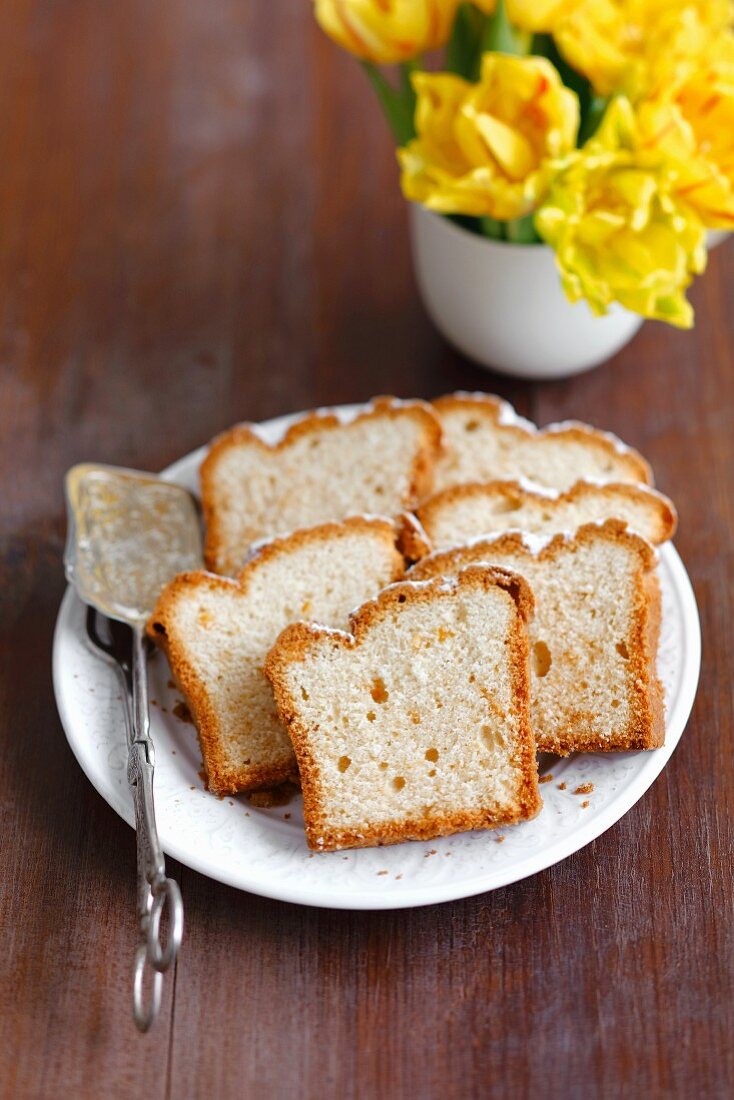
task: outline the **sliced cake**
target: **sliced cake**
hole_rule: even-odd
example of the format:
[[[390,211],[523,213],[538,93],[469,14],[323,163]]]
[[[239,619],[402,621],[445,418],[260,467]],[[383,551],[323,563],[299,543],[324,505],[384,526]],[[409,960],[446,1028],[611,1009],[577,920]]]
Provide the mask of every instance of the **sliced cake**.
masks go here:
[[[202,503],[206,527],[205,558],[208,567],[219,574],[234,575],[242,565],[252,543],[273,535],[365,513],[393,516],[414,508],[418,500],[431,492],[434,465],[440,449],[441,431],[436,417],[425,403],[379,399],[363,414],[345,423],[330,413],[312,413],[295,423],[276,446],[263,442],[253,425],[239,425],[215,440],[201,468]]]
[[[560,494],[535,490],[517,481],[495,481],[455,486],[434,495],[418,508],[418,517],[434,549],[444,549],[476,539],[515,529],[545,535],[574,530],[583,524],[617,517],[656,546],[673,537],[677,523],[676,511],[670,500],[650,487],[628,483],[577,482],[572,488]]]
[[[506,479],[527,478],[541,486],[559,490],[566,490],[581,479],[652,483],[652,471],[643,457],[610,434],[573,421],[552,425],[539,431],[531,422],[517,416],[509,404],[491,395],[458,393],[436,399],[433,403],[444,433],[445,448],[436,468],[435,492],[458,484]]]
[[[310,847],[320,850],[387,844],[506,824],[533,816],[540,807],[534,744],[529,721],[527,622],[532,613],[532,594],[523,580],[504,570],[478,567],[464,570],[455,581],[392,585],[352,615],[350,634],[300,623],[285,630],[268,656],[265,668],[273,686],[279,712],[293,741],[302,781],[306,833]]]
[[[387,519],[357,517],[340,524],[325,524],[262,545],[234,581],[200,571],[177,576],[163,592],[148,625],[149,636],[167,653],[173,675],[197,725],[209,790],[222,795],[276,785],[297,771],[290,738],[278,719],[270,686],[262,671],[267,652],[285,626],[303,617],[336,626],[347,626],[350,611],[403,574],[405,563],[395,544],[401,532]]]
[[[418,580],[459,574],[468,564],[480,562],[507,567],[524,576],[534,591],[537,612],[530,626],[532,718],[538,749],[563,755],[576,751],[608,751],[656,748],[664,742],[663,692],[655,669],[660,619],[660,592],[655,570],[656,554],[652,546],[617,520],[601,525],[586,525],[571,536],[558,535],[538,547],[527,544],[530,537],[514,532],[429,556],[410,569],[408,577]]]

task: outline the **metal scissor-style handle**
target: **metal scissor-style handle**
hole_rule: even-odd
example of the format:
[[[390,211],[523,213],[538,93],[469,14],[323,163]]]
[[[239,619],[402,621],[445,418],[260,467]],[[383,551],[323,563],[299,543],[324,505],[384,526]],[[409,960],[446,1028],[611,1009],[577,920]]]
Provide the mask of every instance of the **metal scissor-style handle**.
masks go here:
[[[132,723],[127,772],[135,808],[138,863],[138,912],[141,936],[134,961],[134,1016],[137,1027],[144,1032],[148,1030],[160,1010],[163,975],[175,960],[183,936],[183,905],[179,887],[173,879],[166,877],[164,857],[158,840],[153,797],[154,749],[149,734],[146,646],[142,628],[133,629],[132,692]],[[168,906],[169,929],[167,941],[164,945],[160,935],[161,917]],[[147,999],[144,989],[146,969],[151,971],[151,991]]]
[[[125,679],[125,720],[128,751],[127,775],[134,802],[137,840],[139,942],[134,967],[134,1019],[140,1030],[148,1030],[160,1009],[163,974],[175,960],[183,933],[183,904],[177,884],[167,876],[156,827],[153,793],[154,753],[149,731],[145,625],[163,588],[173,576],[202,565],[202,534],[196,502],[189,490],[149,473],[92,463],[80,463],[68,471],[64,482],[69,520],[64,562],[67,577],[88,607],[87,628],[89,639],[109,661],[116,663]],[[165,912],[168,931],[164,940],[161,936],[162,916]]]

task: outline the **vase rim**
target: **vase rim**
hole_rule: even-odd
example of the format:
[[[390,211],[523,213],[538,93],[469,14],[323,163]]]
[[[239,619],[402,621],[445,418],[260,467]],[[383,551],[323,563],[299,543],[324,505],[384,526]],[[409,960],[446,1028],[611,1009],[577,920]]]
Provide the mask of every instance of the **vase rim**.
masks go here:
[[[525,251],[550,251],[550,245],[543,241],[535,242],[519,242],[496,239],[479,235],[451,221],[444,214],[431,210],[419,202],[409,202],[413,215],[420,217],[425,216],[436,223],[444,227],[446,231],[474,242],[478,247],[485,246],[495,247],[499,249],[521,249]]]

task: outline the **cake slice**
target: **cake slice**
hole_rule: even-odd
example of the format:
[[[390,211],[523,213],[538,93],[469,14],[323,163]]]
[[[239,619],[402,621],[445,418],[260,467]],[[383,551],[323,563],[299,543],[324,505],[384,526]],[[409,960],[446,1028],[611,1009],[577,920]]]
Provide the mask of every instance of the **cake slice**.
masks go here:
[[[545,535],[574,530],[583,524],[617,517],[656,546],[673,537],[677,524],[676,510],[670,500],[650,487],[628,483],[600,483],[581,481],[560,495],[534,489],[517,481],[495,481],[455,486],[436,494],[419,507],[418,517],[435,551],[514,529]]]
[[[216,794],[231,794],[276,785],[297,772],[290,739],[278,719],[270,686],[262,671],[267,652],[285,625],[304,617],[336,626],[347,626],[350,611],[403,574],[405,562],[395,545],[400,530],[388,519],[356,517],[339,524],[326,524],[273,541],[261,546],[234,581],[203,572],[180,574],[164,590],[148,624],[148,635],[167,653],[173,677],[185,698],[198,731],[208,786]]]
[[[556,424],[539,430],[531,422],[519,417],[508,403],[492,395],[456,393],[436,399],[433,404],[444,434],[445,448],[436,468],[434,484],[436,492],[458,484],[525,477],[543,487],[559,490],[566,490],[581,479],[652,483],[652,470],[641,456],[612,435],[575,422]]]
[[[608,751],[658,748],[664,741],[663,692],[655,670],[660,620],[660,592],[655,570],[656,554],[651,545],[613,519],[602,525],[586,525],[571,536],[558,535],[534,549],[518,531],[426,557],[407,573],[411,579],[420,580],[440,576],[454,576],[471,563],[488,563],[517,571],[529,582],[535,595],[536,613],[530,628],[532,718],[538,749],[563,755],[576,751]]]
[[[269,654],[264,670],[272,682],[278,709],[293,741],[301,777],[308,844],[318,850],[389,844],[410,839],[427,839],[463,830],[486,828],[530,818],[540,809],[534,743],[529,722],[527,620],[532,614],[532,593],[523,580],[506,571],[477,566],[463,571],[455,581],[392,585],[352,615],[350,634],[300,623],[287,628]]]
[[[215,440],[201,468],[202,503],[206,527],[205,558],[208,569],[232,576],[242,566],[251,544],[261,539],[353,515],[369,513],[392,517],[404,510],[412,511],[418,500],[431,492],[433,470],[440,448],[441,430],[429,406],[419,401],[403,402],[383,398],[374,402],[369,410],[346,423],[333,414],[311,413],[295,423],[277,445],[266,444],[252,425],[239,425]]]

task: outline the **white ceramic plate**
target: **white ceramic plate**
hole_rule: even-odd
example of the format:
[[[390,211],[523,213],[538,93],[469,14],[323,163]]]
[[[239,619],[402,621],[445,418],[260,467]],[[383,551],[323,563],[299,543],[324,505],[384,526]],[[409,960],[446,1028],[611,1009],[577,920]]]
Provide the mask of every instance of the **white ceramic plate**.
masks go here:
[[[696,602],[684,567],[674,547],[665,545],[660,557],[663,612],[659,667],[666,694],[666,744],[653,752],[572,756],[563,760],[544,758],[541,771],[554,777],[541,787],[545,807],[535,820],[496,832],[472,832],[438,840],[340,853],[313,853],[308,850],[302,827],[300,797],[282,808],[256,809],[243,797],[219,799],[206,791],[199,774],[201,762],[194,728],[173,715],[179,696],[170,687],[166,659],[159,653],[151,660],[151,730],[156,749],[155,798],[160,839],[166,854],[212,878],[261,895],[303,904],[346,909],[376,909],[418,906],[474,895],[520,880],[554,864],[589,843],[616,822],[642,796],[667,763],[685,727],[696,692],[700,662],[700,632]],[[120,683],[116,673],[91,647],[85,632],[85,609],[71,589],[62,602],[54,637],[53,670],[56,699],[67,738],[84,772],[107,802],[132,826],[135,819],[125,773],[126,747]],[[203,448],[174,464],[163,475],[196,491]],[[274,442],[295,418],[287,416],[261,425],[263,438]],[[575,796],[575,788],[592,782],[593,793]],[[350,407],[340,410],[346,417],[356,411]]]

